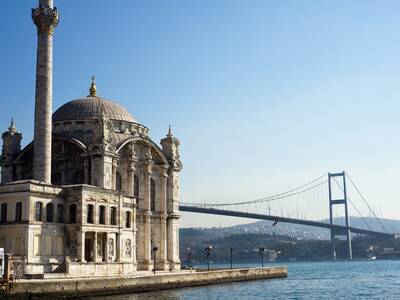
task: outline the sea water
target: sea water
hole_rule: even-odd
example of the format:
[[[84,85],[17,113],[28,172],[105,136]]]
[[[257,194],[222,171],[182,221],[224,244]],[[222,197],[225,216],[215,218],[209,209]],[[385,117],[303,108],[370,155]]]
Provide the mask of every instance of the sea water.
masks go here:
[[[192,300],[203,299],[227,299],[231,300],[242,299],[400,299],[400,261],[352,261],[318,262],[300,262],[272,264],[265,266],[288,266],[288,278],[283,279],[261,280],[211,285],[207,286],[159,291],[136,294],[96,297],[90,297],[85,299],[108,300],[114,300],[118,299],[129,300],[175,300],[188,299]],[[217,265],[212,267],[217,268],[230,266]],[[249,267],[259,267],[259,265],[245,265]]]

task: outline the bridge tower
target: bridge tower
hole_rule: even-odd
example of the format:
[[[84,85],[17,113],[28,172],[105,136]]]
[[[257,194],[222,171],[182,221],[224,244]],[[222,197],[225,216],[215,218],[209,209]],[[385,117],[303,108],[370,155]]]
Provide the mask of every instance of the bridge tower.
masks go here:
[[[329,198],[330,218],[330,224],[334,226],[333,211],[333,205],[344,205],[345,213],[345,231],[335,229],[331,228],[331,245],[332,257],[335,261],[336,257],[336,245],[335,236],[346,236],[348,248],[348,259],[352,260],[352,251],[351,238],[349,218],[348,211],[347,199],[346,184],[346,175],[344,171],[340,173],[328,173]],[[343,197],[337,199],[333,198],[332,191],[332,180],[337,180],[334,178],[341,178],[343,186],[342,187]]]

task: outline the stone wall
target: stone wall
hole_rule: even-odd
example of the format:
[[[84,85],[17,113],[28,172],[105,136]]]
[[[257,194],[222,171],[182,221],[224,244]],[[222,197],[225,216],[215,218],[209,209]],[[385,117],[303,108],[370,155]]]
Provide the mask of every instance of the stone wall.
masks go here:
[[[138,277],[119,277],[67,279],[27,280],[17,281],[11,291],[14,295],[31,293],[35,295],[67,295],[71,296],[76,295],[96,295],[115,294],[129,292],[136,292],[160,290],[164,289],[206,285],[226,282],[245,281],[262,279],[283,278],[288,276],[287,267],[279,267],[275,268],[238,269],[230,270],[221,270],[206,272],[189,272],[161,273],[157,275],[150,275]]]

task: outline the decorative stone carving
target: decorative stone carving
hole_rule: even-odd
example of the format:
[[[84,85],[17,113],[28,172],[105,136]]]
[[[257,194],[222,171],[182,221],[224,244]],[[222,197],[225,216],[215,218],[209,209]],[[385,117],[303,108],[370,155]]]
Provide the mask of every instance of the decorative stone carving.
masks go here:
[[[152,149],[148,148],[145,154],[145,160],[148,161],[152,161],[153,157],[151,151],[151,150]]]
[[[46,33],[52,35],[54,31],[54,29],[57,25],[59,21],[59,13],[57,9],[58,8],[44,7],[43,6],[38,8],[32,9],[32,18],[34,23],[37,27],[38,34]]]
[[[108,260],[111,261],[113,260],[114,254],[114,242],[113,238],[109,238],[108,243]]]
[[[129,258],[133,257],[132,256],[132,243],[130,239],[127,239],[125,243],[125,256]]]

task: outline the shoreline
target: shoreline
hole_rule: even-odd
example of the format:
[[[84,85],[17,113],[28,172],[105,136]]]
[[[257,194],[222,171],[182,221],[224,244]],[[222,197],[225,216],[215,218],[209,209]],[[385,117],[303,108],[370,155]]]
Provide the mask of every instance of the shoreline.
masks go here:
[[[93,296],[109,295],[155,291],[185,287],[201,286],[221,283],[256,280],[280,278],[285,278],[289,275],[286,267],[266,267],[264,268],[247,268],[227,270],[194,271],[186,271],[158,273],[157,275],[149,274],[144,276],[98,277],[90,278],[36,279],[18,280],[13,284],[9,295],[7,295],[9,299],[28,299],[35,296],[60,297]]]

